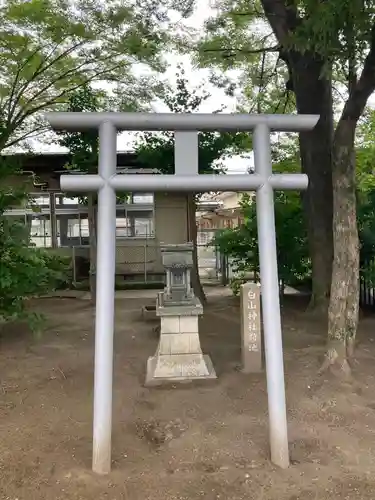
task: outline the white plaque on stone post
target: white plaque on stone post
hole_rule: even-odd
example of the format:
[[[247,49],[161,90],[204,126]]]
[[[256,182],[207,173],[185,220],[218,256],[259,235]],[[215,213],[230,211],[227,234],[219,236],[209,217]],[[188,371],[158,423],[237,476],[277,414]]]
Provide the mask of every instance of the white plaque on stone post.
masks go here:
[[[241,337],[242,359],[242,372],[249,373],[260,372],[262,368],[261,324],[260,295],[260,287],[255,283],[248,282],[241,286]]]

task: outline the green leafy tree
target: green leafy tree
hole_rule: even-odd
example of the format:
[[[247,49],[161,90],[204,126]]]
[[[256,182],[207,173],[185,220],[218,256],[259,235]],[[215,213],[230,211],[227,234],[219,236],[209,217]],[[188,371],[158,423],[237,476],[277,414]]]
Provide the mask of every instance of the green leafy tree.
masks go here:
[[[373,110],[369,110],[365,115],[357,134],[356,160],[357,206],[357,216],[360,241],[360,255],[361,275],[366,281],[367,285],[375,286],[375,268],[374,264],[375,248],[375,179],[374,175],[375,153],[375,149],[373,141],[375,130],[375,114]]]
[[[92,82],[110,84],[112,100],[107,103],[111,110],[113,101],[122,109],[133,109],[134,104],[148,103],[158,89],[158,81],[154,77],[155,73],[164,69],[164,62],[161,52],[180,39],[173,29],[168,10],[174,4],[168,0],[158,2],[121,0],[74,2],[70,0],[8,0],[0,5],[0,61],[1,65],[0,98],[0,151],[13,146],[25,146],[25,142],[45,131],[46,127],[42,114],[47,111],[64,110],[75,91]],[[27,198],[27,188],[15,198],[13,189],[0,190],[1,212],[1,306],[0,316],[6,318],[21,315],[26,297],[38,292],[42,293],[53,284],[54,274],[48,272],[56,258],[42,250],[29,248],[28,236],[22,236],[17,223],[4,216],[5,211],[11,207],[11,203]],[[13,165],[6,165],[2,162],[0,166],[1,184],[6,185],[17,170]],[[151,69],[145,77],[138,77],[133,68],[140,63]]]
[[[366,113],[358,131],[356,146],[357,219],[360,238],[360,259],[362,275],[366,279],[367,285],[375,285],[374,265],[375,247],[375,180],[374,176],[375,150],[373,139],[375,132],[375,112],[371,110]],[[281,279],[289,285],[305,279],[309,276],[310,270],[306,237],[306,229],[304,224],[302,208],[296,193],[275,193],[275,213],[277,237],[279,273]],[[244,195],[241,204],[244,217],[244,223],[236,229],[225,229],[216,235],[215,241],[221,252],[231,257],[239,271],[250,271],[259,272],[257,231],[255,198]],[[281,172],[293,172],[297,170],[298,164],[296,153],[297,145],[294,141],[278,144],[273,153],[275,163],[274,170]]]
[[[159,86],[154,74],[163,70],[165,66],[162,52],[179,38],[173,29],[168,12],[169,1],[152,2],[124,0],[103,2],[96,0],[76,3],[71,0],[8,0],[0,5],[0,61],[1,67],[0,100],[0,150],[17,144],[46,130],[41,114],[47,111],[64,109],[71,93],[86,83],[110,84],[113,95],[126,107],[142,101],[148,102],[153,92]],[[143,63],[151,70],[142,77],[137,76],[133,68]]]
[[[358,321],[359,284],[359,246],[356,209],[354,143],[357,124],[375,87],[375,20],[372,2],[346,1],[317,2],[306,0],[291,2],[287,0],[266,0],[247,2],[240,0],[224,0],[218,3],[219,15],[211,23],[206,43],[215,43],[214,49],[226,58],[225,50],[230,49],[232,63],[248,61],[247,68],[263,54],[277,54],[275,72],[279,72],[278,65],[283,64],[283,73],[287,70],[286,88],[294,92],[297,112],[319,114],[321,119],[314,131],[300,134],[300,149],[303,170],[309,175],[312,186],[304,200],[309,226],[309,240],[312,262],[314,298],[322,311],[329,295],[327,358],[323,369],[335,365],[341,374],[351,372],[347,359],[352,353]],[[347,90],[339,108],[340,116],[334,129],[332,95],[332,77]],[[258,29],[261,22],[265,31]]]
[[[202,65],[221,70],[236,69],[236,80],[229,79],[229,84],[221,77],[222,84],[230,89],[236,86],[242,99],[242,110],[245,112],[282,113],[296,110],[300,113],[319,114],[322,118],[313,133],[300,134],[300,152],[303,172],[308,174],[311,182],[309,190],[303,197],[303,204],[308,224],[310,254],[312,259],[312,274],[313,290],[311,306],[318,314],[327,310],[332,272],[332,191],[331,158],[333,128],[331,79],[322,70],[325,61],[321,57],[306,51],[301,47],[301,53],[289,44],[280,42],[264,7],[264,2],[259,1],[227,0],[218,0],[215,4],[215,14],[206,22],[206,29],[198,47],[198,59]],[[289,32],[287,25],[293,12],[292,3],[290,16],[285,14],[287,2],[274,1],[272,6],[282,12],[276,12],[272,15],[283,24],[284,33]],[[291,54],[295,56],[293,60],[293,72],[290,62]],[[322,247],[326,248],[326,252],[321,252]],[[293,6],[301,3],[296,1]]]
[[[220,162],[228,154],[242,152],[250,146],[247,134],[236,134],[232,135],[225,133],[205,132],[199,134],[199,174],[216,173],[223,173],[223,166]],[[164,132],[160,134],[148,133],[141,134],[136,146],[136,152],[140,159],[141,163],[151,168],[155,168],[164,174],[174,174],[174,132]],[[166,89],[163,99],[171,112],[198,112],[200,107],[210,96],[201,85],[191,89],[183,69],[180,67],[177,72],[175,88]],[[204,303],[206,299],[199,279],[197,250],[196,241],[197,237],[196,216],[196,199],[199,194],[188,194],[188,202],[189,238],[194,244],[194,271],[192,275],[192,283],[196,294]]]
[[[167,47],[171,38],[170,24],[167,10],[168,2],[134,2],[127,0],[100,2],[95,0],[76,3],[70,0],[8,0],[0,5],[0,58],[1,68],[0,97],[0,151],[13,146],[25,146],[25,141],[39,135],[47,129],[42,114],[47,111],[64,110],[75,92],[93,81],[99,84],[108,83],[111,87],[111,100],[106,104],[113,110],[113,101],[122,109],[128,109],[150,100],[159,85],[153,74],[165,68],[161,52]],[[141,62],[152,70],[148,76],[140,77],[135,74],[134,67]],[[2,167],[3,182],[7,182],[15,172]],[[24,247],[24,242],[16,238],[13,243]]]
[[[275,217],[277,241],[277,253],[279,278],[283,286],[288,284],[293,286],[307,282],[311,275],[311,264],[308,249],[306,226],[304,222],[301,200],[299,194],[295,192],[275,192]],[[225,229],[217,233],[214,241],[222,253],[232,258],[236,270],[242,273],[252,272],[255,276],[259,275],[259,259],[256,209],[256,197],[244,194],[240,204],[243,215],[243,223],[235,229]],[[298,172],[298,163],[295,157],[290,157],[279,162],[275,166],[275,172]]]
[[[21,202],[24,197],[24,191],[21,187],[17,189],[2,182],[7,176],[9,172],[15,172],[16,166],[8,160],[3,159],[0,163],[0,305],[0,327],[9,321],[26,320],[34,330],[41,326],[41,317],[31,311],[27,306],[28,299],[46,294],[66,283],[68,279],[68,265],[64,259],[44,249],[35,248],[30,246],[30,237],[29,232],[23,223],[15,220],[5,212],[10,206]]]

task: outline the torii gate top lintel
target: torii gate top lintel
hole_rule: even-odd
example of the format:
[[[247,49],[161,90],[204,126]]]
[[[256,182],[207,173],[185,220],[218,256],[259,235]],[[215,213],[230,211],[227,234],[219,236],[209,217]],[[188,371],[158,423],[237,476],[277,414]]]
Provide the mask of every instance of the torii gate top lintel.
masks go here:
[[[205,130],[218,131],[249,131],[254,129],[259,125],[265,125],[272,131],[299,132],[313,129],[319,120],[319,115],[253,114],[230,114],[226,113],[218,114],[194,113],[144,113],[131,112],[127,113],[105,112],[52,112],[45,115],[53,129],[76,131],[91,129],[98,129],[103,122],[111,122],[118,131],[159,131],[163,130],[188,131],[201,131]]]

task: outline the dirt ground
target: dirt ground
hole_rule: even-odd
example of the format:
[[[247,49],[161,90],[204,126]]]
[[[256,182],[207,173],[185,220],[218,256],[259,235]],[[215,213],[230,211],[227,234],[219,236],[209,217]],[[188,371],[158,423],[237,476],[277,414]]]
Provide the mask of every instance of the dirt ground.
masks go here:
[[[375,360],[375,316],[362,317],[353,383],[340,385],[329,377],[316,377],[324,351],[324,332],[321,323],[306,319],[302,304],[290,299],[285,304],[283,321],[291,467],[287,470],[279,470],[269,462],[266,383],[264,375],[244,375],[239,371],[240,351],[240,329],[238,303],[231,297],[211,298],[201,322],[201,337],[204,351],[210,354],[218,374],[218,381],[207,385],[147,389],[143,387],[147,357],[154,353],[157,343],[152,323],[141,321],[140,310],[143,303],[153,303],[152,299],[116,300],[116,316],[113,439],[113,473],[103,478],[91,473],[93,365],[93,313],[87,301],[74,299],[43,299],[31,304],[34,309],[45,313],[48,319],[47,330],[38,341],[21,326],[10,328],[2,335],[0,347],[0,500],[78,500],[97,499],[120,500],[241,500],[274,500],[375,499],[375,396],[374,392]]]

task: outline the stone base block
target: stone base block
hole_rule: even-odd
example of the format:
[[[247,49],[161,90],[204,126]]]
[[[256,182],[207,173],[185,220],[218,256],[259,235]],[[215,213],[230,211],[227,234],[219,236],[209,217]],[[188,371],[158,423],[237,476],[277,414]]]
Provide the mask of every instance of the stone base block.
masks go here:
[[[199,316],[203,314],[203,307],[201,303],[198,298],[194,297],[191,303],[186,304],[182,303],[178,304],[170,304],[166,305],[164,302],[164,291],[158,293],[157,297],[156,312],[156,316]]]
[[[202,354],[200,343],[199,334],[197,333],[174,333],[166,334],[161,332],[161,334],[157,351],[157,355],[161,356],[162,355],[185,355],[189,354],[191,355]]]
[[[176,355],[157,355],[149,358],[147,364],[147,371],[145,385],[150,386],[159,385],[168,382],[183,382],[207,379],[216,379],[217,377],[211,360],[208,355],[198,354],[180,354]]]
[[[182,334],[187,333],[198,333],[199,329],[198,322],[198,316],[187,316],[178,315],[174,316],[161,316],[161,333],[169,334],[180,333]]]
[[[156,313],[156,306],[151,306],[143,306],[141,312],[142,319],[145,321],[155,320],[157,318]]]

